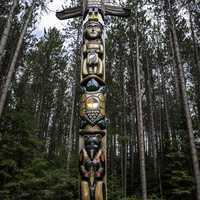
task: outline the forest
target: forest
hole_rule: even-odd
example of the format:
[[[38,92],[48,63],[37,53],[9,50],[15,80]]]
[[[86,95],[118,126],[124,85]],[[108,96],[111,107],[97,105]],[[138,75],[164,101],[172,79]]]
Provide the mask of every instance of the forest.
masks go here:
[[[200,200],[200,169],[199,165],[200,157],[200,0],[128,0],[119,3],[131,9],[131,14],[130,18],[111,17],[107,16],[105,20],[106,80],[107,89],[106,108],[106,115],[108,123],[107,134],[107,200]],[[62,31],[55,27],[44,30],[44,35],[38,36],[35,31],[43,13],[53,12],[48,9],[48,4],[54,0],[0,0],[0,200],[79,200],[79,143],[80,77],[82,33],[82,18],[77,18],[64,21],[66,27]],[[66,1],[66,6],[72,6],[80,4],[79,0]],[[117,1],[109,1],[110,4],[117,4]]]

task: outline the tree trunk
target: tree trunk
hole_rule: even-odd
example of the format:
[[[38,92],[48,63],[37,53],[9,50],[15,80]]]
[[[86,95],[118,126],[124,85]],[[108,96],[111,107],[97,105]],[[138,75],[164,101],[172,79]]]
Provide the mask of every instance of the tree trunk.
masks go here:
[[[146,176],[145,161],[144,142],[144,136],[143,125],[142,100],[141,86],[140,79],[140,69],[139,50],[139,41],[137,28],[136,29],[136,56],[137,62],[136,66],[137,76],[137,92],[136,96],[137,112],[137,125],[139,145],[139,152],[140,168],[141,180],[142,188],[142,192],[143,200],[147,200],[147,193]],[[137,25],[135,26],[137,27]]]
[[[131,173],[130,177],[131,179],[129,188],[131,189],[132,193],[133,196],[134,184],[134,163],[135,165],[134,161],[135,147],[136,146],[135,137],[136,134],[135,129],[134,114],[134,110],[133,106],[134,104],[132,96],[130,99],[130,106],[131,110],[130,115],[130,133],[131,133],[129,137],[130,137],[129,142],[130,140],[130,175]]]
[[[18,0],[13,0],[13,4],[8,17],[4,30],[2,34],[1,40],[0,43],[0,71],[1,73],[2,66],[2,62],[4,54],[4,52],[8,38],[10,30],[12,24],[12,20],[15,9],[18,3]]]
[[[28,15],[24,24],[23,27],[21,34],[19,38],[15,52],[13,57],[12,60],[8,73],[6,79],[4,86],[3,84],[2,93],[0,99],[0,119],[2,114],[2,113],[5,103],[9,87],[10,84],[12,79],[13,74],[15,70],[15,67],[16,63],[20,50],[23,40],[25,34],[29,23],[31,19],[34,7],[35,7],[35,3],[36,1],[34,0],[30,8],[29,7]]]
[[[149,110],[149,116],[150,130],[147,131],[151,133],[152,143],[153,158],[154,168],[155,177],[157,177],[157,148],[156,135],[154,119],[153,110],[153,105],[152,98],[153,100],[152,90],[152,86],[150,78],[151,77],[150,74],[149,63],[147,55],[146,56],[146,78],[147,90],[146,88],[147,94],[147,98]]]
[[[123,119],[123,136],[125,137],[124,139],[124,143],[122,147],[123,149],[123,187],[124,185],[123,191],[123,195],[125,199],[127,195],[127,142],[126,138],[127,132],[126,126],[127,128],[126,121],[127,123],[126,119],[125,106],[126,105],[125,92],[124,93],[125,88],[123,88],[123,114],[122,113]],[[123,79],[124,79],[124,75],[123,74]],[[124,80],[123,81],[124,84]]]
[[[76,86],[77,85],[73,86],[72,91],[72,98],[73,96],[72,104],[71,115],[70,122],[70,126],[68,139],[67,146],[67,172],[69,172],[70,162],[71,155],[72,145],[72,136],[74,117],[75,111],[76,95]]]
[[[191,116],[189,108],[187,96],[186,92],[186,88],[185,84],[184,75],[181,57],[177,35],[174,20],[172,15],[170,15],[171,29],[173,35],[175,50],[177,58],[177,63],[178,61],[177,68],[179,76],[180,83],[181,97],[181,102],[183,106],[184,112],[186,119],[188,135],[189,135],[189,140],[190,144],[193,167],[196,183],[197,196],[197,200],[200,200],[200,179],[199,162],[196,148],[195,143]],[[171,12],[171,7],[170,0],[168,0],[170,10]]]
[[[177,69],[176,64],[175,55],[173,41],[172,34],[171,31],[169,37],[171,50],[172,56],[172,69],[174,73],[175,87],[176,97],[177,103],[177,105],[180,99],[180,86],[179,81],[180,83],[178,76],[179,78]]]
[[[165,70],[164,70],[162,65],[160,66],[161,82],[161,96],[163,96],[163,103],[164,111],[165,119],[167,130],[167,135],[166,133],[167,137],[166,136],[167,140],[167,146],[171,145],[173,141],[172,131],[171,129],[169,117],[168,105],[167,101],[168,102],[166,90],[166,83]],[[175,137],[174,141],[176,139]],[[175,142],[174,144],[176,144]]]
[[[199,80],[200,72],[200,61],[198,47],[198,42],[196,38],[196,36],[194,30],[194,26],[192,16],[191,6],[189,4],[189,14],[190,26],[192,38],[194,51],[194,58],[195,62],[194,73],[195,84],[196,92],[196,101],[198,113],[198,117],[200,121],[200,78]]]

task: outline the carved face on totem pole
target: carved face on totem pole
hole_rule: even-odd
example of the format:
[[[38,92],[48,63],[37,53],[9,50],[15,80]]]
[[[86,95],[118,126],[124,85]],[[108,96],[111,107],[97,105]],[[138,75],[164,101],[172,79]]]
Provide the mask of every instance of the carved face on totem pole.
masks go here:
[[[103,24],[102,16],[99,12],[99,8],[89,8],[87,15],[85,19],[84,28],[84,37],[82,50],[83,54],[82,61],[82,70],[81,75],[82,73],[82,79],[88,76],[89,75],[93,75],[98,76],[103,79],[105,67],[104,64],[104,46],[102,37],[103,35],[103,27],[102,22]]]
[[[97,153],[101,147],[101,142],[102,136],[100,135],[94,135],[90,136],[85,136],[84,139],[85,144],[85,148],[88,154],[91,159],[94,159],[94,157]]]
[[[98,178],[98,180],[102,179],[104,174],[105,167],[104,165],[105,159],[105,155],[103,150],[102,149],[102,136],[99,134],[95,135],[85,135],[84,138],[84,146],[85,146],[81,151],[80,156],[81,154],[80,161],[80,168],[83,180],[87,180],[92,177],[93,179]]]
[[[105,68],[103,35],[103,21],[102,16],[98,8],[90,7],[87,12],[87,14],[85,17],[82,52],[82,66],[81,71],[82,79],[81,86],[82,92],[80,100],[80,134],[82,137],[81,141],[80,162],[81,184],[81,196],[82,200],[105,200],[105,189],[104,185],[105,177],[105,149],[104,151],[105,141],[106,120],[105,113],[105,93],[104,72]]]
[[[85,39],[101,39],[102,33],[102,29],[103,29],[102,25],[98,22],[94,21],[88,21],[85,25],[85,30],[84,35],[85,33]]]
[[[67,8],[60,12],[56,12],[56,16],[60,19],[67,19],[75,17],[82,16],[84,29],[83,32],[83,36],[81,68],[81,85],[82,91],[80,104],[80,114],[81,120],[79,132],[79,149],[80,161],[79,165],[80,169],[80,194],[81,200],[106,200],[106,146],[106,128],[105,105],[106,94],[105,87],[105,40],[103,36],[104,26],[104,16],[106,15],[126,17],[130,15],[130,11],[127,10],[118,6],[106,5],[103,0],[82,0],[82,6],[79,6],[71,8]]]
[[[81,150],[80,155],[80,172],[82,176],[81,188],[81,192],[82,198],[84,200],[94,200],[92,199],[103,200],[104,199],[103,184],[103,180],[105,172],[105,152],[101,149],[102,147],[102,136],[100,135],[88,135],[84,136],[84,144],[85,148]]]
[[[97,21],[101,23],[104,23],[103,18],[103,14],[102,16],[103,10],[99,7],[89,6],[87,9],[86,14],[87,12],[85,19],[87,21]],[[97,4],[97,1],[96,2]]]
[[[103,130],[106,128],[105,115],[105,88],[104,86],[100,86],[98,82],[95,79],[91,79],[87,84],[86,86],[82,88],[83,90],[83,94],[81,97],[81,106],[80,110],[81,122],[80,129],[91,130],[91,129],[94,131]]]

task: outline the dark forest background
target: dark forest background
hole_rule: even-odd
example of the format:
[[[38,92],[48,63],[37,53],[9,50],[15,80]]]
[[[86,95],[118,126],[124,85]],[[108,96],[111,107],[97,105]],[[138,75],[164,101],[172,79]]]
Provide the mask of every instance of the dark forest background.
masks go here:
[[[200,175],[199,171],[200,145],[200,2],[196,0],[130,0],[125,4],[132,10],[130,18],[126,19],[106,17],[106,77],[108,88],[107,102],[108,134],[108,200],[133,200],[146,199],[145,195],[147,191],[148,199],[163,200],[200,200]],[[79,89],[81,30],[81,19],[66,21],[66,29],[62,32],[54,28],[45,31],[44,36],[39,38],[35,36],[36,25],[42,12],[50,12],[47,8],[48,1],[34,0],[24,3],[19,0],[0,0],[0,7],[0,162],[0,200],[73,200],[78,199],[79,184],[78,159]]]

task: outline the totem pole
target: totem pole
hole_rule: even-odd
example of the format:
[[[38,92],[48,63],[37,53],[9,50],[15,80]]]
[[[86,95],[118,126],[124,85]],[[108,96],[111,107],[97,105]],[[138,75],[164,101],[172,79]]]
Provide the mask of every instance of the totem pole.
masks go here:
[[[106,139],[107,135],[106,128],[106,121],[105,106],[106,96],[105,73],[105,50],[104,27],[104,19],[105,15],[128,17],[130,13],[130,10],[122,7],[108,5],[104,4],[103,0],[83,0],[81,7],[69,8],[55,14],[61,20],[82,16],[83,20],[83,34],[82,47],[81,70],[81,75],[80,73],[81,80],[80,84],[81,88],[80,105],[80,118],[79,141],[79,150],[80,158],[79,162],[80,176],[80,200],[106,200]]]

